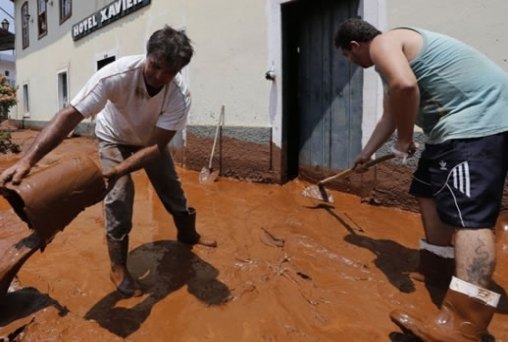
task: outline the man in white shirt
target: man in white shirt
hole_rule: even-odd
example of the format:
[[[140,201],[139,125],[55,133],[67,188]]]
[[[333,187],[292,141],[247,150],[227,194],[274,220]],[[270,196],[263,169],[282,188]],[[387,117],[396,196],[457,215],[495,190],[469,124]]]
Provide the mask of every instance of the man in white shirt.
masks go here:
[[[193,52],[190,40],[184,32],[166,26],[150,35],[146,56],[140,55],[123,57],[96,72],[71,102],[70,106],[61,110],[41,132],[32,145],[18,162],[0,175],[0,185],[10,182],[18,185],[35,164],[54,148],[85,118],[96,115],[96,135],[99,141],[99,151],[104,176],[107,180],[109,191],[104,200],[106,233],[111,264],[111,279],[120,293],[126,296],[137,296],[142,294],[140,286],[127,271],[128,235],[132,227],[132,212],[134,197],[134,188],[130,173],[143,167],[166,209],[173,217],[177,231],[177,237],[180,242],[216,247],[216,241],[202,238],[195,229],[196,211],[189,207],[168,148],[169,143],[177,131],[185,127],[190,106],[190,93],[179,72],[190,62]]]

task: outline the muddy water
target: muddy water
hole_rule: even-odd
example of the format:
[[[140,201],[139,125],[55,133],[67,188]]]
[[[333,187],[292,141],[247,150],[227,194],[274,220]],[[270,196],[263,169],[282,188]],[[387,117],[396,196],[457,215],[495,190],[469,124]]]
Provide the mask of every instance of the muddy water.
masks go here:
[[[407,274],[416,268],[418,239],[423,235],[418,214],[392,208],[376,207],[361,203],[359,197],[334,191],[335,203],[331,208],[299,195],[306,183],[295,181],[282,186],[246,183],[222,178],[213,185],[199,185],[197,172],[179,170],[190,204],[197,209],[198,231],[219,241],[217,250],[198,246],[190,249],[175,242],[176,233],[171,219],[159,202],[143,172],[135,172],[136,198],[129,264],[134,275],[140,279],[145,295],[138,298],[124,299],[118,296],[108,278],[109,267],[104,235],[101,203],[89,207],[49,244],[43,253],[37,252],[26,262],[19,273],[19,280],[25,288],[9,294],[0,306],[0,336],[12,335],[27,341],[67,340],[196,341],[404,341],[398,330],[390,321],[387,313],[396,308],[407,308],[433,315],[443,294],[411,281]],[[43,162],[56,162],[63,156],[81,151],[94,156],[95,143],[82,137],[67,141]],[[498,239],[499,261],[495,276],[499,292],[508,287],[507,238],[501,235]],[[508,341],[508,305],[505,296],[490,326],[490,332],[501,341]],[[1,223],[5,226],[9,206],[0,200]],[[0,169],[12,162],[3,160]]]

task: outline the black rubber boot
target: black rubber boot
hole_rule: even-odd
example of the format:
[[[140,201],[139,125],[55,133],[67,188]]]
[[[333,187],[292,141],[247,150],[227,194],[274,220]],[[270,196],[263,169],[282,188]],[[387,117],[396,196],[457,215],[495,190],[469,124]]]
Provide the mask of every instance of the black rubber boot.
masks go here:
[[[420,249],[418,271],[410,273],[410,278],[417,281],[426,283],[442,289],[447,289],[455,270],[455,258],[451,256],[451,258],[438,255],[431,251],[424,249]],[[445,248],[452,248],[450,247],[434,246],[442,249]]]
[[[202,238],[200,234],[196,230],[196,210],[193,208],[189,208],[189,212],[186,214],[177,215],[173,215],[173,219],[177,230],[177,240],[183,243],[192,245],[199,244],[210,247],[216,247],[217,243],[215,240]]]
[[[127,235],[121,240],[114,240],[108,237],[107,242],[111,265],[110,279],[115,285],[118,291],[125,297],[140,296],[142,292],[139,285],[130,274],[127,268],[127,259],[129,240]]]

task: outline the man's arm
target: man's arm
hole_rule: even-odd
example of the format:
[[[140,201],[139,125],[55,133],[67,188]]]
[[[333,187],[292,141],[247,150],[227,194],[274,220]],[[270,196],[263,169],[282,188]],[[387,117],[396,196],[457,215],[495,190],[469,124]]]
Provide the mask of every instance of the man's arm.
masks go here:
[[[383,102],[383,114],[380,120],[377,124],[367,143],[360,154],[356,159],[354,165],[361,164],[367,162],[376,151],[384,144],[393,133],[396,127],[395,119],[390,107],[389,95],[385,95]]]
[[[19,184],[23,178],[27,175],[32,167],[48,153],[62,142],[65,137],[83,120],[84,116],[71,105],[59,111],[44,129],[38,135],[33,143],[17,163],[4,171],[0,176],[0,185],[3,185],[10,180],[13,184]]]
[[[127,174],[142,168],[149,163],[159,157],[162,150],[167,148],[167,146],[177,131],[167,130],[156,127],[155,132],[147,147],[139,150],[121,163],[110,169],[104,172],[104,177],[108,178],[109,182],[113,182],[120,177]]]
[[[378,37],[372,41],[370,51],[372,60],[388,85],[388,98],[390,111],[394,118],[398,136],[398,140],[395,146],[397,150],[406,153],[412,148],[414,126],[419,105],[419,90],[416,78],[403,51],[403,43],[399,37],[390,32]]]

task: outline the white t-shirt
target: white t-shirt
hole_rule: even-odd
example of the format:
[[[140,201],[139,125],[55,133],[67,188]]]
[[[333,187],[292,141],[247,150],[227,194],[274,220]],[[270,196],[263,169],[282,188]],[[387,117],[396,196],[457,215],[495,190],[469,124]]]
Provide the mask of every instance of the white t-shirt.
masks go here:
[[[185,127],[190,106],[190,93],[180,74],[176,75],[172,81],[161,89],[158,94],[152,97],[148,94],[143,77],[143,70],[146,56],[141,55],[122,57],[114,62],[105,66],[94,74],[86,84],[72,100],[71,105],[77,109],[85,118],[97,115],[95,133],[99,139],[114,143],[141,146],[146,146],[156,126],[166,130],[179,130]]]

